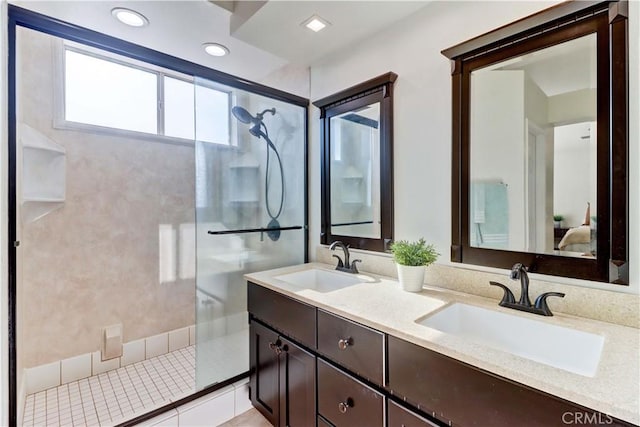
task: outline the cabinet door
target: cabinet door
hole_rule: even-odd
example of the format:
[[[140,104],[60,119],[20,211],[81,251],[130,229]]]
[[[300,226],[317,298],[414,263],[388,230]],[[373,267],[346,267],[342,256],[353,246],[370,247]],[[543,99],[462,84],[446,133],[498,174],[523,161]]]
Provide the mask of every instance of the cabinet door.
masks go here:
[[[291,342],[281,337],[282,345],[282,352],[280,356],[280,427],[309,427],[315,425],[316,415],[316,357]]]
[[[279,423],[279,403],[280,399],[279,382],[279,358],[274,349],[280,344],[277,333],[254,321],[250,323],[250,371],[251,401],[254,407],[256,408],[276,427]]]

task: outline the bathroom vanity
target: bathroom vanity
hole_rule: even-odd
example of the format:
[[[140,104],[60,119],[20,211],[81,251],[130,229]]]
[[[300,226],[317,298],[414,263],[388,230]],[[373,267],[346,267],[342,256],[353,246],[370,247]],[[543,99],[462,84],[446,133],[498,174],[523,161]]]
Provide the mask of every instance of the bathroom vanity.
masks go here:
[[[568,424],[597,425],[633,425],[638,423],[638,366],[633,357],[639,349],[636,329],[562,315],[541,319],[527,313],[513,313],[484,298],[431,288],[416,294],[404,292],[395,280],[373,275],[352,275],[330,271],[331,266],[314,263],[246,275],[248,282],[248,307],[250,314],[251,402],[274,426],[432,426],[437,425],[548,426]],[[576,373],[438,330],[425,320],[455,304],[462,304],[527,320],[533,318],[545,327],[560,327],[603,338],[595,373]],[[333,288],[319,285],[334,276],[344,281]],[[529,331],[523,329],[520,334],[526,340]]]

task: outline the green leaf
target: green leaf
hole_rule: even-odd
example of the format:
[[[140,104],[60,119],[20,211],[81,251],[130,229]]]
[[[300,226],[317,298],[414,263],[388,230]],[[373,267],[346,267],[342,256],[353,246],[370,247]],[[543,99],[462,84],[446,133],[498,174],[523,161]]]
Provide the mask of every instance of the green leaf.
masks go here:
[[[410,242],[403,240],[392,243],[390,248],[393,254],[395,262],[401,265],[412,266],[426,266],[431,264],[437,259],[440,254],[437,252],[432,244],[427,245],[424,239],[422,238],[415,242]]]

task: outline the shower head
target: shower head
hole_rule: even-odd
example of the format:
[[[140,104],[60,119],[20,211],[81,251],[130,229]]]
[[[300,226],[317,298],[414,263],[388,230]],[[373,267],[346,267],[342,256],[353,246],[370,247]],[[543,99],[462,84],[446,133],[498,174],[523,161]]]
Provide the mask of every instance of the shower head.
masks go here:
[[[276,108],[266,109],[261,112],[256,114],[256,117],[253,117],[245,108],[238,106],[234,106],[231,111],[234,116],[238,120],[243,123],[248,124],[252,123],[259,126],[262,122],[264,114],[268,112],[274,115],[276,111]]]
[[[251,115],[247,110],[242,107],[238,106],[234,106],[231,111],[235,118],[241,122],[247,124],[251,123],[257,120],[257,119],[252,116]]]

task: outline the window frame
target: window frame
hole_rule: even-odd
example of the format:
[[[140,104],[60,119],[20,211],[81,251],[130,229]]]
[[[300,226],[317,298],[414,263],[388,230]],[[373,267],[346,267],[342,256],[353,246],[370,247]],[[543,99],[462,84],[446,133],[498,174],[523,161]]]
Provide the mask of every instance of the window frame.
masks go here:
[[[235,105],[236,99],[236,94],[233,89],[207,80],[202,80],[192,76],[102,50],[66,40],[58,40],[54,52],[54,80],[62,83],[54,86],[54,92],[53,125],[54,129],[77,131],[126,138],[130,138],[177,145],[194,146],[196,142],[211,144],[220,148],[234,148],[238,146],[237,131],[237,126],[231,118],[231,106]],[[156,78],[156,110],[157,114],[156,123],[156,133],[150,133],[68,120],[66,118],[66,54],[67,50],[101,60],[153,74]],[[227,114],[227,118],[229,133],[227,143],[199,140],[165,135],[165,127],[166,119],[164,81],[165,76],[197,86],[201,86],[227,94],[229,102],[229,110]],[[196,134],[195,109],[194,104],[194,137]],[[194,103],[196,95],[194,88]]]

